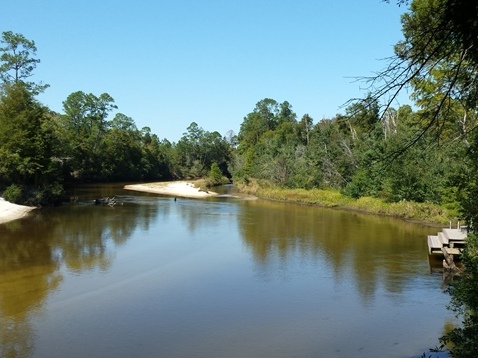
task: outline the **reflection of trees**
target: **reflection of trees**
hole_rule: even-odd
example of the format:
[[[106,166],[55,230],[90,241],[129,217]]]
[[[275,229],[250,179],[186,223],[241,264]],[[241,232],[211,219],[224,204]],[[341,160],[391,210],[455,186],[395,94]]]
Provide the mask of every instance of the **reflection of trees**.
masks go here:
[[[377,288],[378,279],[382,279],[387,290],[393,293],[402,291],[407,277],[411,277],[417,273],[417,265],[423,264],[417,257],[426,258],[426,229],[421,230],[415,225],[387,218],[315,207],[260,201],[249,201],[241,204],[242,213],[238,216],[239,229],[246,244],[251,250],[255,260],[261,265],[265,265],[272,260],[285,260],[299,254],[301,258],[311,257],[315,260],[322,260],[322,265],[328,265],[337,277],[349,273],[355,275],[358,291],[365,300],[372,298]],[[415,250],[421,250],[416,255],[412,254]],[[419,240],[419,244],[414,239]]]
[[[57,273],[58,261],[48,240],[41,236],[41,223],[37,223],[40,230],[33,230],[29,227],[11,223],[14,225],[1,227],[0,242],[0,357],[28,357],[33,351],[33,331],[29,320],[30,315],[40,310],[43,302],[51,291],[55,289],[61,281],[61,275]],[[13,231],[15,235],[7,235]]]
[[[79,272],[96,268],[106,270],[110,266],[112,258],[111,254],[107,249],[107,243],[110,238],[108,234],[109,228],[107,224],[108,213],[104,210],[97,209],[110,209],[108,208],[85,207],[75,209],[75,219],[72,219],[68,213],[65,219],[66,223],[62,225],[58,223],[54,227],[53,234],[54,244],[61,256],[63,264],[69,269],[73,271]],[[119,242],[124,241],[122,235]],[[58,220],[63,221],[61,215]]]
[[[33,354],[34,332],[30,322],[32,315],[39,313],[48,295],[58,287],[62,279],[62,275],[59,271],[62,263],[71,271],[78,272],[98,268],[104,270],[108,269],[114,256],[113,248],[126,242],[136,228],[147,230],[151,220],[158,214],[157,203],[152,201],[149,205],[138,205],[132,201],[123,206],[115,207],[87,205],[68,205],[54,209],[47,209],[34,215],[30,218],[0,225],[0,357],[27,357]]]
[[[189,231],[193,232],[201,227],[206,227],[213,228],[217,223],[219,216],[226,216],[231,214],[227,211],[231,209],[230,205],[222,199],[218,199],[210,198],[205,206],[204,200],[188,199],[179,199],[175,205],[176,210],[187,225]]]
[[[123,245],[129,238],[137,227],[148,228],[151,218],[157,214],[156,205],[139,205],[132,203],[127,203],[126,205],[117,207],[86,205],[64,207],[63,212],[55,216],[55,220],[50,234],[57,252],[61,255],[62,261],[68,269],[78,272],[95,269],[108,270],[114,256],[111,249],[115,246]]]

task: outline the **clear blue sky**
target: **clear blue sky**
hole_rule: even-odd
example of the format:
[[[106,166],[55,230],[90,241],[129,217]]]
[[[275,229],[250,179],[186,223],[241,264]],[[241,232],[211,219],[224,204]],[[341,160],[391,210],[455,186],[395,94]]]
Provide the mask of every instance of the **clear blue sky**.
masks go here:
[[[119,112],[133,118],[139,129],[147,125],[157,136],[177,142],[193,120],[206,131],[217,131],[223,135],[230,130],[238,133],[243,119],[261,99],[272,98],[279,102],[288,101],[299,118],[307,112],[316,122],[325,117],[330,118],[345,111],[341,106],[350,98],[363,97],[365,84],[353,81],[356,76],[369,76],[386,66],[382,59],[393,55],[393,45],[401,39],[400,15],[407,9],[377,0],[183,0],[49,0],[45,1],[15,0],[2,3],[2,31],[14,31],[35,42],[40,63],[35,71],[34,79],[51,85],[39,99],[53,110],[62,113],[62,103],[70,93],[80,90],[97,96],[106,91],[114,98]]]

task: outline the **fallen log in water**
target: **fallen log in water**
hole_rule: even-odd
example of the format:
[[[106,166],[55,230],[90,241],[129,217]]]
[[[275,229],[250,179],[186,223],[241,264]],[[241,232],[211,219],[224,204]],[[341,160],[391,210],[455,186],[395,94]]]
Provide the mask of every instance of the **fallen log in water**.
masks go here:
[[[113,206],[117,204],[116,198],[114,197],[111,198],[107,197],[105,198],[99,198],[94,200],[94,204],[97,205],[108,205]]]
[[[457,267],[454,261],[454,256],[450,254],[447,252],[447,248],[443,247],[442,250],[444,256],[443,265],[444,270],[455,274],[461,272],[461,269]]]

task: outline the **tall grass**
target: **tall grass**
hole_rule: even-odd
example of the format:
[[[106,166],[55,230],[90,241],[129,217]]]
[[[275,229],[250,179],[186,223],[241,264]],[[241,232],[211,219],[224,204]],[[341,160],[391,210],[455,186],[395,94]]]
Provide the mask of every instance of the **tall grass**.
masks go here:
[[[443,207],[430,203],[418,203],[407,201],[402,201],[394,203],[389,203],[379,198],[367,197],[363,197],[356,199],[343,195],[340,191],[332,189],[314,189],[310,190],[300,189],[290,189],[277,187],[269,182],[256,180],[250,180],[246,183],[235,183],[235,187],[240,191],[246,193],[265,199],[299,203],[327,207],[359,211],[374,214],[390,216],[410,220],[414,220],[431,224],[443,225],[447,224],[451,221],[456,222],[457,218],[453,216],[452,212]]]

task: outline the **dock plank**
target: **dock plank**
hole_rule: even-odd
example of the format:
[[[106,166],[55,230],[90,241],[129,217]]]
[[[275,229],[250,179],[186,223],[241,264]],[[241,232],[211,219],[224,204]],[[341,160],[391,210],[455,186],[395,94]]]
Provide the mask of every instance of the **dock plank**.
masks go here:
[[[466,239],[467,234],[463,231],[460,229],[443,229],[443,232],[446,237],[449,241],[457,241],[464,242]]]
[[[447,247],[443,248],[449,256],[450,255],[455,255],[457,256],[461,254],[460,250],[456,248],[452,248]]]
[[[447,246],[449,243],[449,241],[445,234],[443,232],[439,232],[438,235],[438,237],[440,241],[442,244],[443,245]]]
[[[442,253],[442,248],[443,246],[438,237],[439,236],[433,235],[428,235],[428,242],[429,254],[440,253]]]

